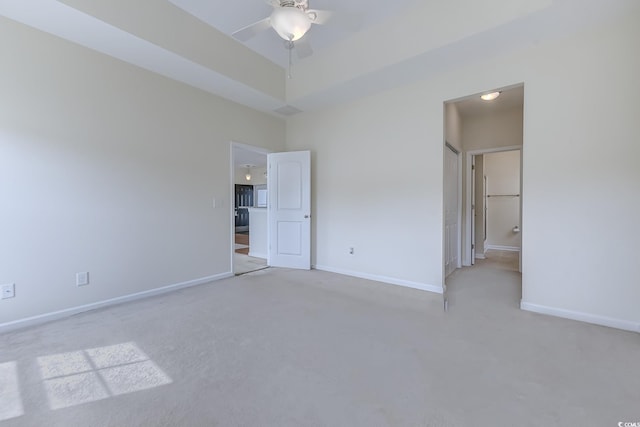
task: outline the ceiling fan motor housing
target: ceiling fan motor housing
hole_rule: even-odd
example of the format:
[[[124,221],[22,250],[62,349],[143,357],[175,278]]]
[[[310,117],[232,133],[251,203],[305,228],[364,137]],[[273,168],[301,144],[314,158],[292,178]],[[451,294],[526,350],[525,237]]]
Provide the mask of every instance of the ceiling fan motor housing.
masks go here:
[[[308,0],[280,0],[280,7],[295,7],[302,10],[302,11],[306,11],[308,8]]]

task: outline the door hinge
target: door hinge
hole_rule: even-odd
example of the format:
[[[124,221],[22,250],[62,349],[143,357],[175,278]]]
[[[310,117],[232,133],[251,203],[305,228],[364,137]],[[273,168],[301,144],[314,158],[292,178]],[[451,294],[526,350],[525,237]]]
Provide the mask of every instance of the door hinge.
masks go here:
[[[475,244],[472,244],[472,250],[475,249]]]
[[[475,170],[475,165],[472,165],[472,168],[470,169]]]

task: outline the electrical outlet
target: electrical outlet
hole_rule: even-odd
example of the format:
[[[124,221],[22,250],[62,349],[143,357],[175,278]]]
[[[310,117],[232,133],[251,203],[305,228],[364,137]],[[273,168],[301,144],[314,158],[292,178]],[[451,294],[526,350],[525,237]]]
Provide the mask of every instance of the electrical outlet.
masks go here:
[[[350,255],[354,255],[354,247],[349,247],[349,253]]]
[[[1,297],[2,299],[6,299],[15,297],[15,284],[6,284],[1,286],[2,293]]]
[[[76,285],[79,286],[84,286],[89,284],[89,273],[87,272],[80,272],[76,274]]]

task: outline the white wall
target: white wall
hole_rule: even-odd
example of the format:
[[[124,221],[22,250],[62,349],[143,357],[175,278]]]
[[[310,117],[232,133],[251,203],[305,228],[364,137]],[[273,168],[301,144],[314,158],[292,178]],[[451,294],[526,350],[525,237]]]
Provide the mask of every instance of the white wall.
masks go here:
[[[505,56],[487,58],[465,67],[447,70],[436,77],[327,110],[304,114],[288,119],[287,148],[313,150],[314,262],[326,268],[381,276],[438,286],[442,284],[442,231],[443,101],[491,89],[525,82],[523,174],[523,301],[528,309],[549,309],[551,313],[569,316],[577,313],[585,320],[614,323],[620,327],[636,328],[640,323],[640,314],[636,302],[640,300],[640,265],[634,259],[640,229],[636,217],[640,207],[640,170],[638,166],[640,123],[637,119],[637,95],[640,90],[640,57],[629,54],[638,50],[640,13],[635,13],[612,23],[550,42],[544,41]],[[357,248],[354,257],[347,254],[348,245]],[[599,194],[597,204],[592,195]]]
[[[521,146],[523,141],[523,107],[515,107],[505,110],[492,112],[484,114],[467,116],[463,116],[462,123],[463,147],[464,151],[469,151],[512,146]]]
[[[278,150],[286,135],[284,122],[15,23],[0,18],[0,48],[6,60],[0,71],[0,222],[0,283],[16,283],[16,298],[0,301],[0,324],[160,287],[230,272],[231,253],[230,140],[234,140]],[[89,270],[91,285],[79,288],[75,286],[75,273]],[[213,208],[213,196],[218,200],[218,208]]]
[[[288,149],[310,149],[312,153],[312,233],[313,240],[312,264],[337,271],[366,274],[377,277],[385,277],[422,285],[440,287],[442,279],[442,264],[443,118],[443,101],[429,103],[410,86],[364,99],[329,110],[296,116],[288,121]],[[355,247],[354,255],[348,255],[348,247]],[[394,108],[409,102],[410,108]]]
[[[640,91],[640,56],[628,54],[638,50],[640,37],[640,14],[636,13],[602,31],[593,32],[586,37],[570,39],[571,44],[553,44],[545,48],[548,61],[536,61],[535,73],[541,74],[526,87],[525,112],[525,135],[523,168],[523,302],[603,317],[602,322],[608,322],[607,318],[632,322],[639,331],[640,313],[637,303],[640,299],[640,267],[635,256],[640,233],[637,213],[640,208],[640,170],[638,166],[640,125],[637,116],[637,95]],[[535,48],[534,59],[540,58],[542,52]]]
[[[520,197],[497,197],[495,196],[516,195],[520,194],[520,151],[507,151],[503,152],[484,154],[484,174],[487,178],[487,191],[488,195],[487,206],[487,246],[500,247],[504,249],[520,249],[520,233],[512,231],[515,227],[520,225]]]
[[[454,147],[461,153],[463,149],[463,122],[458,109],[455,103],[445,103],[445,141]]]

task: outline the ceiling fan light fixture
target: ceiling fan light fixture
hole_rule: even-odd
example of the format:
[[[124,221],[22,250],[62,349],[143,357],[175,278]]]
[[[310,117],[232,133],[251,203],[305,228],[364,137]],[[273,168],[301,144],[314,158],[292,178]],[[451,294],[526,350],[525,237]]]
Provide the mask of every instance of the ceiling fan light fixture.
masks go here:
[[[498,91],[494,92],[488,93],[481,95],[481,99],[485,101],[490,101],[495,99],[499,97],[501,93],[500,91]]]
[[[305,12],[296,7],[281,7],[275,9],[271,15],[270,20],[272,26],[279,36],[285,40],[293,42],[298,40],[304,36],[311,26],[311,21]]]

